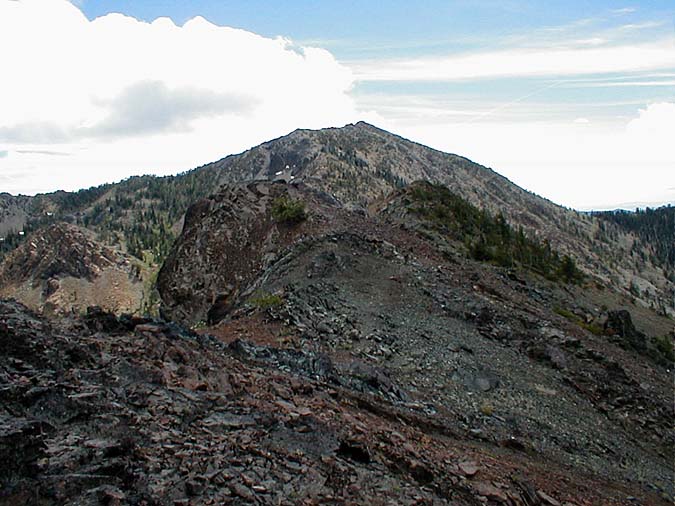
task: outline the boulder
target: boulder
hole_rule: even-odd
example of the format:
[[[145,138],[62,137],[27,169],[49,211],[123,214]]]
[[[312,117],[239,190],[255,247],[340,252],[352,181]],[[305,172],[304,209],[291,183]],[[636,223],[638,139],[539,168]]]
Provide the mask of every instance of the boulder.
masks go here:
[[[608,312],[607,320],[604,325],[605,332],[609,335],[617,337],[622,346],[632,348],[639,351],[644,351],[647,347],[645,334],[636,329],[632,321],[631,314],[626,310],[617,310]]]

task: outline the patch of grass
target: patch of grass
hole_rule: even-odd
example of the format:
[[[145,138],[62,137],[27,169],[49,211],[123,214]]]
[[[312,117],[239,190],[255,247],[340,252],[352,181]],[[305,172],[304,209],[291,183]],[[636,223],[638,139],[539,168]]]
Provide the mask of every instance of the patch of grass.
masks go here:
[[[480,411],[484,416],[492,416],[494,413],[494,406],[490,403],[486,402],[480,405]]]
[[[140,307],[141,314],[155,317],[159,316],[159,307],[161,302],[159,293],[157,289],[157,281],[158,271],[155,270],[152,275],[145,279],[143,289],[143,294]],[[139,265],[137,266],[139,279],[143,268]]]
[[[271,213],[274,220],[279,223],[292,224],[296,224],[304,221],[307,217],[307,213],[305,209],[305,205],[303,201],[291,198],[287,196],[283,196],[273,200]]]
[[[283,298],[279,295],[265,292],[259,292],[249,299],[249,302],[255,307],[259,309],[268,309],[281,306],[284,302]]]
[[[558,307],[555,307],[553,310],[555,313],[569,320],[573,321],[578,322],[579,320],[578,316],[566,309]]]
[[[656,349],[667,361],[671,362],[675,362],[675,350],[673,344],[673,339],[669,336],[659,336],[654,338],[654,342]]]
[[[601,336],[605,335],[605,331],[604,328],[596,324],[592,323],[588,323],[581,321],[577,323],[583,328],[595,335],[597,336]]]

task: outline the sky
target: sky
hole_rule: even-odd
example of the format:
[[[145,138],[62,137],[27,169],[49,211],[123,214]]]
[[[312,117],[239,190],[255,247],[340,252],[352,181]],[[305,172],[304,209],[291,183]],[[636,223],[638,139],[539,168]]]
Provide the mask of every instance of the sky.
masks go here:
[[[0,0],[0,192],[32,194],[60,189],[74,190],[142,174],[176,174],[302,128],[334,127],[362,120],[436,149],[463,155],[504,175],[517,184],[559,204],[582,210],[675,204],[675,2],[671,0],[610,1],[606,0],[427,0],[414,3],[400,0],[226,0],[115,0]]]

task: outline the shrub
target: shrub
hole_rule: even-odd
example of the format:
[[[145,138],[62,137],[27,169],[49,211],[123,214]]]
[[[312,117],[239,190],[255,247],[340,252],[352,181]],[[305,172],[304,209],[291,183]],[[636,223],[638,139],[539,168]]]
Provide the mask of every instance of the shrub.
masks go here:
[[[494,407],[491,403],[487,402],[485,402],[481,404],[480,409],[481,414],[485,416],[492,416],[494,413]]]
[[[286,196],[282,196],[273,201],[271,212],[274,220],[280,223],[295,224],[307,219],[307,214],[305,210],[305,204],[300,200],[290,198]]]
[[[259,309],[267,309],[279,306],[283,304],[283,298],[277,294],[273,294],[265,292],[260,292],[253,296],[249,301],[252,305]]]
[[[577,284],[583,281],[584,277],[580,270],[577,268],[576,263],[572,257],[565,255],[560,264],[557,270],[557,277],[567,283],[572,283]]]

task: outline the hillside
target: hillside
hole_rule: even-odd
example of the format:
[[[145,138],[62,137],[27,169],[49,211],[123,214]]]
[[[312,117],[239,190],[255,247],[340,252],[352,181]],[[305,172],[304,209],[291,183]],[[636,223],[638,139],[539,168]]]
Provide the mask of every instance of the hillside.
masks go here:
[[[522,454],[534,468],[541,458],[553,468],[566,467],[573,483],[587,476],[636,488],[656,486],[666,493],[673,443],[670,425],[673,372],[672,322],[575,278],[556,275],[564,261],[552,248],[522,239],[497,216],[488,216],[445,188],[424,182],[411,184],[373,205],[368,213],[342,205],[330,195],[302,183],[282,184],[260,182],[226,186],[214,196],[195,203],[187,213],[184,229],[157,278],[164,316],[227,342],[258,363],[287,370],[289,357],[301,354],[309,365],[319,360],[303,356],[309,352],[330,361],[332,370],[351,388],[387,403],[425,414],[441,426],[453,428],[491,449],[502,448],[504,462]],[[511,264],[506,267],[499,257],[476,256],[476,243],[498,253],[500,247],[514,247]],[[303,214],[292,220],[278,208],[294,203],[303,203]]]
[[[620,210],[616,211],[599,212],[593,213],[593,216],[617,225],[622,229],[636,235],[639,240],[634,244],[633,248],[640,256],[643,261],[649,258],[652,263],[668,268],[675,266],[675,207],[668,206],[654,209],[649,208],[643,209],[638,209],[634,212]]]
[[[301,181],[308,186],[331,194],[340,202],[353,208],[364,208],[372,202],[413,181],[424,180],[442,184],[474,205],[496,214],[501,213],[515,230],[521,228],[528,237],[547,241],[562,255],[568,255],[575,259],[580,269],[593,277],[601,285],[610,287],[664,314],[675,314],[674,266],[643,257],[639,251],[636,232],[598,218],[566,209],[521,189],[493,171],[456,155],[446,154],[409,141],[365,123],[315,131],[298,130],[288,135],[177,176],[160,178],[145,176],[75,193],[61,192],[29,198],[3,197],[4,211],[0,209],[0,229],[19,231],[13,228],[24,222],[26,232],[52,221],[67,221],[93,230],[102,241],[140,259],[149,266],[159,267],[182,226],[182,218],[190,203],[215,193],[224,183],[278,179]],[[21,238],[8,232],[3,249],[11,249]]]

